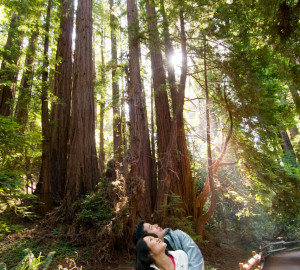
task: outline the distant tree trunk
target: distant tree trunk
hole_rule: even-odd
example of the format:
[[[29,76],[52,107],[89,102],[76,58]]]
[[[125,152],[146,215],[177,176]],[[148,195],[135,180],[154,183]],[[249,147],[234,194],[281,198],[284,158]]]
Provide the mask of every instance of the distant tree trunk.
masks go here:
[[[127,150],[126,130],[125,104],[125,92],[129,92],[127,91],[128,87],[128,72],[125,71],[129,69],[126,67],[124,67],[122,71],[122,89],[121,108],[121,131],[122,141],[121,146],[122,144],[122,150],[124,154]]]
[[[101,37],[101,83],[100,104],[100,131],[99,158],[99,167],[100,177],[102,177],[104,173],[104,163],[105,159],[104,144],[104,125],[105,105],[105,94],[106,76],[105,69],[104,48],[104,28],[103,26]]]
[[[42,134],[43,138],[42,143],[42,161],[39,181],[41,186],[39,196],[40,194],[40,200],[43,204],[41,207],[42,214],[48,211],[52,208],[53,203],[52,196],[52,191],[50,176],[50,157],[49,124],[48,101],[48,93],[47,95],[48,87],[48,75],[49,61],[48,57],[49,43],[50,14],[52,5],[52,0],[48,1],[46,20],[45,18],[45,36],[44,45],[43,60],[42,83],[42,91],[41,95],[42,111]]]
[[[3,59],[1,66],[0,75],[0,115],[7,116],[12,115],[13,111],[13,99],[15,95],[14,90],[14,86],[17,80],[18,71],[16,66],[18,62],[21,52],[22,36],[20,31],[18,28],[20,25],[19,15],[13,13],[9,28],[7,40],[6,44],[4,48]]]
[[[281,146],[284,152],[284,157],[283,159],[284,163],[289,164],[295,167],[299,166],[298,165],[295,152],[291,143],[288,133],[285,131],[281,131],[279,134],[280,138],[282,139],[282,143]]]
[[[92,22],[92,0],[79,0],[78,3],[76,18],[76,32],[75,51],[73,85],[70,130],[70,148],[67,165],[67,170],[66,193],[64,203],[65,210],[67,219],[71,217],[72,210],[71,207],[73,202],[82,195],[94,190],[96,184],[99,180],[99,174],[95,141],[95,113],[93,83],[93,69],[92,32],[93,31]]]
[[[298,117],[300,117],[300,96],[299,91],[300,83],[299,72],[299,68],[297,68],[297,64],[295,60],[296,59],[290,58],[290,61],[294,67],[290,69],[291,71],[291,75],[293,78],[293,84],[292,82],[289,86],[289,89],[293,99]],[[299,2],[298,1],[298,6],[300,6]]]
[[[118,61],[117,56],[117,48],[116,31],[117,25],[116,27],[117,22],[115,14],[114,0],[110,0],[110,19],[111,39],[111,43],[112,65],[112,96],[113,118],[113,133],[114,155],[115,160],[120,160],[122,153],[121,142],[122,144],[121,129],[120,106],[119,81],[119,77],[117,73],[117,65]]]
[[[31,97],[32,86],[32,82],[34,74],[34,64],[36,52],[36,44],[39,33],[38,29],[33,31],[33,32],[30,38],[27,50],[25,62],[25,69],[21,81],[17,104],[15,114],[17,120],[23,127],[23,131],[25,130],[28,118],[29,105]]]
[[[56,60],[59,61],[56,67],[56,71],[54,79],[54,88],[53,93],[59,100],[52,105],[51,120],[53,127],[51,141],[51,159],[50,164],[52,192],[53,198],[56,205],[59,204],[63,197],[65,189],[67,169],[67,149],[69,128],[70,116],[71,90],[72,88],[72,44],[73,22],[74,13],[73,10],[73,0],[62,0],[62,5],[60,26],[61,32],[58,39],[57,48]]]
[[[132,187],[139,188],[139,191],[135,191],[135,195],[132,199],[131,204],[132,208],[131,219],[131,227],[134,227],[136,222],[135,218],[138,217],[149,220],[151,211],[151,203],[150,199],[151,189],[152,164],[150,146],[145,99],[143,92],[140,73],[140,65],[139,58],[140,54],[139,47],[139,34],[138,14],[135,0],[127,0],[127,8],[129,47],[129,82],[128,95],[130,122],[130,151],[131,172],[131,181],[130,186]]]

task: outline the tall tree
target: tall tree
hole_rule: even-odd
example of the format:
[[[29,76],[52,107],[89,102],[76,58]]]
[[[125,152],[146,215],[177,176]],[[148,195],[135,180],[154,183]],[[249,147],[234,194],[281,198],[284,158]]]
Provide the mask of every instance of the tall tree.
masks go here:
[[[147,0],[146,3],[146,7],[148,19],[149,44],[151,59],[152,76],[153,84],[155,105],[157,133],[158,170],[158,184],[165,182],[167,182],[166,188],[167,190],[161,190],[160,193],[164,192],[166,193],[171,184],[172,178],[175,179],[174,171],[176,174],[176,169],[173,160],[169,162],[168,167],[171,167],[168,170],[162,169],[162,164],[166,158],[167,148],[170,141],[171,124],[171,120],[169,104],[166,86],[166,75],[164,67],[159,35],[157,24],[156,12],[154,2]],[[155,201],[156,193],[155,195],[156,179],[154,179],[151,197]],[[174,159],[176,153],[173,146],[173,153],[171,158]],[[158,202],[157,209],[160,208],[162,202]]]
[[[2,57],[3,58],[1,66],[0,75],[0,115],[7,116],[11,115],[13,112],[13,100],[15,93],[14,89],[17,79],[18,71],[17,66],[21,52],[22,37],[21,32],[19,28],[21,23],[20,17],[17,13],[13,12],[8,32],[7,40],[4,49]]]
[[[101,84],[100,85],[100,107],[100,121],[99,119],[100,125],[100,132],[99,137],[100,141],[99,146],[99,167],[100,177],[102,177],[104,172],[105,153],[104,148],[104,126],[105,106],[105,98],[106,78],[105,66],[104,49],[104,24],[102,20],[101,39],[101,61],[100,80]]]
[[[92,41],[92,0],[79,0],[76,15],[76,33],[75,50],[74,69],[71,113],[70,134],[70,148],[67,165],[67,170],[66,193],[64,204],[67,216],[70,214],[71,206],[72,202],[77,198],[95,189],[95,185],[99,180],[99,175],[95,139],[95,111],[94,100],[93,81],[94,75]]]
[[[43,138],[42,143],[42,161],[40,173],[40,177],[39,181],[40,187],[39,193],[40,199],[43,204],[41,209],[43,213],[51,209],[53,204],[52,193],[53,192],[50,179],[50,135],[49,122],[48,99],[48,86],[49,88],[48,80],[49,58],[49,43],[50,17],[52,5],[52,0],[48,0],[47,11],[45,21],[45,34],[44,43],[43,60],[41,96],[42,124],[42,134]]]
[[[117,53],[117,44],[116,33],[117,27],[116,8],[114,4],[114,0],[109,0],[110,8],[110,21],[111,37],[111,41],[112,77],[112,96],[113,118],[113,134],[114,156],[115,159],[120,160],[122,151],[121,145],[122,145],[121,125],[120,108],[120,104],[119,81],[119,77],[117,73],[118,62]]]
[[[140,69],[139,29],[138,14],[137,8],[135,0],[127,0],[127,9],[129,48],[129,78],[128,97],[130,121],[130,149],[131,171],[131,187],[135,186],[140,187],[140,191],[135,193],[135,197],[132,202],[132,211],[137,211],[131,213],[132,221],[131,226],[135,226],[135,218],[139,216],[141,218],[150,218],[150,214],[151,204],[150,200],[151,188],[152,165],[148,127],[145,99],[141,80]]]
[[[72,44],[73,22],[73,0],[62,0],[61,4],[60,27],[61,31],[58,39],[57,46],[56,59],[57,63],[55,69],[54,85],[53,94],[57,97],[58,101],[53,104],[51,110],[51,120],[52,124],[51,141],[51,157],[50,164],[52,192],[53,199],[56,204],[63,198],[66,180],[67,168],[67,149],[69,128],[70,116],[71,90],[72,86]]]
[[[169,151],[168,155],[171,155],[172,151],[171,149],[175,147],[176,151],[176,164],[177,169],[175,172],[176,180],[172,188],[174,192],[178,193],[182,199],[186,213],[192,214],[193,210],[193,193],[192,176],[190,162],[185,134],[183,111],[185,92],[185,88],[187,73],[187,62],[186,37],[183,13],[184,7],[180,7],[179,17],[180,21],[180,35],[182,59],[181,74],[178,86],[176,83],[175,74],[175,70],[171,60],[173,52],[169,30],[169,25],[164,6],[164,1],[160,0],[160,8],[163,19],[163,34],[165,46],[165,51],[167,63],[168,79],[172,100],[173,118],[173,122],[171,130],[169,143],[168,147]],[[158,198],[162,198],[169,190],[164,190],[160,187],[158,194]],[[160,205],[167,202],[165,197],[164,202],[160,199],[157,203]],[[171,141],[175,138],[175,142]],[[167,161],[170,157],[166,159]]]

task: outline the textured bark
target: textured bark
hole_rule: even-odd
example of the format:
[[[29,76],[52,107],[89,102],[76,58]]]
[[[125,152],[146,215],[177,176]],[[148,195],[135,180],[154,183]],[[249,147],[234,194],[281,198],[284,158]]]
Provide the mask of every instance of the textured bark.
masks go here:
[[[183,110],[185,93],[185,89],[187,73],[187,55],[186,44],[185,25],[184,21],[183,10],[180,10],[180,18],[181,40],[182,66],[180,80],[178,88],[178,93],[175,101],[176,103],[176,107],[174,117],[177,117],[177,146],[179,173],[179,178],[181,182],[180,186],[182,189],[180,190],[181,194],[185,207],[186,213],[190,216],[193,212],[193,199],[194,189],[193,184],[191,167],[189,155],[187,145],[185,132],[184,125]]]
[[[45,33],[43,59],[42,84],[41,102],[42,106],[42,134],[43,138],[42,143],[42,161],[39,181],[41,186],[40,193],[40,200],[43,204],[41,207],[41,212],[44,213],[48,211],[52,208],[53,203],[52,196],[52,190],[50,178],[50,158],[49,123],[48,100],[48,94],[47,96],[48,86],[48,73],[49,61],[48,57],[49,45],[49,37],[50,19],[50,15],[52,3],[52,0],[48,1],[46,20],[45,21]]]
[[[52,105],[51,118],[53,129],[52,128],[51,147],[51,162],[50,160],[52,193],[55,204],[59,204],[63,197],[65,189],[67,168],[67,149],[69,128],[70,116],[71,90],[72,88],[72,44],[73,22],[73,18],[74,16],[72,0],[62,0],[61,18],[60,25],[61,32],[58,39],[56,59],[60,62],[56,66],[55,70],[56,70],[54,81],[54,87],[53,94],[58,98],[58,102]]]
[[[21,33],[18,28],[20,24],[19,16],[17,14],[13,13],[11,21],[6,44],[4,48],[3,59],[1,66],[0,75],[0,115],[7,116],[12,115],[13,111],[13,106],[12,102],[15,95],[14,89],[17,79],[18,71],[16,67],[18,63],[21,52],[20,52],[22,41],[21,37],[22,37]]]
[[[117,66],[118,62],[117,55],[117,49],[116,30],[116,26],[117,22],[115,14],[114,0],[110,0],[110,19],[111,39],[111,43],[112,65],[112,96],[113,118],[113,134],[114,156],[115,159],[120,161],[122,153],[122,149],[121,144],[122,144],[121,129],[120,106],[119,81],[118,83],[119,77],[117,73]]]
[[[176,180],[177,185],[172,185],[172,191],[180,195],[184,204],[186,214],[191,215],[193,212],[194,185],[193,184],[190,162],[187,146],[185,131],[184,126],[183,110],[185,91],[185,87],[187,72],[187,63],[186,42],[183,13],[184,12],[180,11],[181,42],[182,56],[182,62],[181,75],[179,85],[176,84],[175,73],[174,67],[171,62],[171,57],[173,53],[169,31],[169,26],[164,7],[164,1],[160,0],[161,12],[163,19],[163,32],[165,47],[165,51],[167,63],[168,79],[172,101],[173,117],[173,123],[176,124],[176,140],[177,158],[176,163],[177,171]]]
[[[132,213],[135,216],[145,219],[149,219],[151,211],[151,204],[150,200],[151,188],[152,165],[148,127],[145,100],[142,87],[140,72],[140,66],[139,59],[140,53],[138,32],[139,34],[138,14],[136,4],[134,0],[127,0],[127,6],[128,26],[129,30],[128,34],[129,38],[129,80],[128,97],[130,121],[130,147],[131,178],[131,187],[139,188],[139,190],[133,190],[134,196],[131,203],[133,207],[136,207],[136,214]],[[135,226],[135,221],[133,217],[131,226]]]
[[[34,74],[34,64],[36,52],[36,44],[39,32],[36,28],[31,36],[29,42],[26,55],[25,64],[25,70],[22,77],[20,87],[18,98],[18,102],[17,104],[15,113],[17,121],[23,126],[23,131],[25,130],[28,118],[29,103],[30,103],[32,87],[32,82]]]
[[[71,206],[74,201],[81,196],[95,189],[95,186],[99,179],[99,173],[98,169],[96,148],[95,141],[95,111],[93,85],[93,76],[92,25],[92,0],[79,0],[78,3],[76,18],[76,35],[75,48],[74,71],[71,113],[70,132],[70,148],[67,165],[67,170],[66,193],[64,203],[65,210],[67,218],[71,218],[72,211]]]
[[[151,149],[153,165],[152,172],[152,182],[151,187],[152,185],[151,194],[151,200],[152,212],[155,208],[156,199],[157,191],[157,164],[155,155],[156,151],[155,142],[155,137],[154,132],[155,134],[154,125],[154,93],[152,85],[151,88]]]
[[[155,108],[156,115],[157,137],[158,167],[158,191],[159,195],[158,198],[164,198],[169,193],[173,178],[175,178],[174,173],[176,169],[170,165],[174,164],[171,159],[169,164],[165,164],[164,159],[166,159],[168,145],[170,141],[171,121],[170,111],[166,86],[166,77],[161,50],[161,48],[157,26],[156,12],[153,1],[146,0],[146,8],[148,16],[148,25],[151,61],[153,85],[154,92]],[[162,204],[165,199],[156,202],[156,210],[160,210]],[[172,147],[173,153],[170,158],[172,159],[176,156],[175,147]],[[162,169],[162,164],[164,164],[169,169]],[[152,184],[156,186],[156,182]],[[156,194],[152,194],[153,198]]]

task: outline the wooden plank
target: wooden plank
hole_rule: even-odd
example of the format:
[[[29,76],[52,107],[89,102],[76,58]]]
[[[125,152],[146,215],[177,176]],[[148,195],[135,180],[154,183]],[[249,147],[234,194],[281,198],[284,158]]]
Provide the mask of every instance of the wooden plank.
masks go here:
[[[282,251],[288,249],[285,247],[283,248],[276,249],[274,250],[268,251],[268,253],[274,253],[272,252]]]

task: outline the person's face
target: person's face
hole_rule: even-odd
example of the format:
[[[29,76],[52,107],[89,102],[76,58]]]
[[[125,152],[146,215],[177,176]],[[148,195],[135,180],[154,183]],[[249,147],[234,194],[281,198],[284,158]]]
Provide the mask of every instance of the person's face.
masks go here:
[[[149,233],[153,233],[157,235],[162,241],[164,237],[164,233],[165,234],[163,229],[156,224],[153,225],[148,223],[144,223],[143,227],[145,228],[143,229]]]
[[[152,236],[147,236],[142,239],[146,242],[146,243],[150,250],[151,250],[150,255],[154,257],[159,254],[163,252],[164,254],[167,245],[159,238],[156,238]]]

